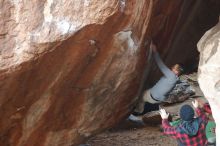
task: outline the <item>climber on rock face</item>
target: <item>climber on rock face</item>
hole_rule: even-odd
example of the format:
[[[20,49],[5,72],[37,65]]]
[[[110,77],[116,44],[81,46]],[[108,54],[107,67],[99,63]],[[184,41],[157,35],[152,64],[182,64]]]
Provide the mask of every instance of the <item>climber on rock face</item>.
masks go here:
[[[183,73],[183,69],[180,64],[178,64],[174,65],[171,69],[166,66],[161,59],[157,51],[157,48],[151,41],[150,48],[153,52],[153,56],[156,63],[163,75],[160,79],[152,88],[145,90],[141,96],[139,96],[139,99],[137,104],[133,112],[128,118],[128,120],[142,124],[144,124],[143,119],[143,115],[144,115],[149,112],[159,110],[159,104],[162,103],[167,103],[182,102],[184,101],[196,92],[194,90],[186,80],[182,80],[178,77]]]
[[[144,110],[144,106],[145,102],[147,102],[153,104],[158,104],[164,102],[166,99],[166,95],[174,88],[176,84],[179,79],[178,77],[182,74],[183,70],[183,68],[178,64],[175,65],[170,69],[165,65],[158,54],[156,46],[151,42],[150,47],[153,51],[153,56],[159,68],[163,74],[164,76],[160,78],[160,80],[150,89],[145,91],[143,95],[142,99],[137,106],[136,110],[135,108],[135,112],[137,112],[142,113]]]
[[[160,70],[163,74],[164,76],[160,78],[160,80],[149,90],[145,91],[144,95],[143,97],[144,101],[151,103],[160,103],[164,101],[166,99],[166,95],[174,88],[178,80],[179,80],[178,76],[181,75],[182,71],[183,71],[182,67],[178,64],[175,65],[170,69],[164,64],[159,55],[157,51],[156,46],[152,43],[151,42],[150,48],[152,48],[154,58]]]

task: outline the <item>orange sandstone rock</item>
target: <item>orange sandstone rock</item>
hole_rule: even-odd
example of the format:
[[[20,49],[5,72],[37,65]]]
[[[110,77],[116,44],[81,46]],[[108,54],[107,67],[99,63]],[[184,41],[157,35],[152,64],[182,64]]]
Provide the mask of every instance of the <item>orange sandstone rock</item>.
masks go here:
[[[168,41],[171,37],[182,8],[183,1],[137,0],[107,0],[103,1],[97,0],[47,0],[37,1],[5,0],[0,2],[0,55],[0,114],[1,118],[0,123],[0,145],[27,146],[62,146],[77,145],[83,140],[102,130],[110,127],[122,120],[131,111],[134,104],[137,99],[136,96],[140,83],[142,73],[146,63],[146,51],[148,47],[146,40],[149,36],[153,36],[159,47],[163,46],[167,49]]]

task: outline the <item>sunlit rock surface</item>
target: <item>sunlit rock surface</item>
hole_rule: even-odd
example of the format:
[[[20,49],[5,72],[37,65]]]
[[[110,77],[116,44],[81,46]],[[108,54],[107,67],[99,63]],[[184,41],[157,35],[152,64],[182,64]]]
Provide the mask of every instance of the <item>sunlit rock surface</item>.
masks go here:
[[[216,136],[217,144],[218,145],[220,145],[220,94],[220,23],[217,24],[217,25],[205,33],[203,37],[201,39],[198,44],[198,49],[200,53],[199,74],[198,80],[201,88],[209,102],[211,106],[212,111],[216,124],[216,130],[217,138]]]
[[[130,112],[135,101],[141,77],[146,61],[146,48],[145,37],[153,33],[164,35],[168,38],[170,37],[173,29],[169,29],[163,34],[165,19],[169,17],[166,23],[174,27],[181,6],[181,2],[164,2],[149,0],[130,1],[124,0],[107,0],[103,1],[97,0],[48,0],[39,1],[5,0],[0,2],[0,26],[1,31],[0,38],[0,49],[1,53],[0,60],[0,145],[27,146],[35,145],[38,146],[67,146],[80,143],[84,139],[106,128],[110,127],[121,120]],[[153,21],[150,27],[150,21]]]
[[[182,19],[181,14],[187,15],[190,9],[185,9],[185,5],[187,4],[193,7],[196,3],[192,0],[179,1],[143,0],[134,1],[126,0],[50,0],[34,1],[12,0],[0,0],[0,96],[0,145],[5,146],[65,146],[76,145],[85,139],[102,130],[114,125],[127,116],[131,110],[136,100],[136,96],[146,62],[146,52],[148,47],[147,38],[152,35],[160,50],[167,52],[171,40]]]

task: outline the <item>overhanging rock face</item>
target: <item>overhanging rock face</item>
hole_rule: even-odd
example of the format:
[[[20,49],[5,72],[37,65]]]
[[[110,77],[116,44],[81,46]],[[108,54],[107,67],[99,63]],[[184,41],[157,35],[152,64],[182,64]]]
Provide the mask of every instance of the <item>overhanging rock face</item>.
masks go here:
[[[86,138],[98,132],[115,124],[125,117],[131,109],[135,101],[146,59],[146,52],[147,44],[145,44],[146,36],[153,36],[157,39],[158,45],[167,48],[168,44],[167,41],[171,37],[177,21],[181,12],[183,1],[137,0],[139,1],[117,0],[107,0],[103,1],[97,0],[65,0],[21,1],[5,0],[0,2],[0,45],[0,114],[1,118],[0,123],[0,145],[23,146],[63,146],[76,145]]]

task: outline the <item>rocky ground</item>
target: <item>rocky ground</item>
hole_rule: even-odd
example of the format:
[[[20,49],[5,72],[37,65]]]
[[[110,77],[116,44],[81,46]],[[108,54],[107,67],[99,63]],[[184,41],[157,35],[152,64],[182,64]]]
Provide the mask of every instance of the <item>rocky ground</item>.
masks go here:
[[[130,123],[123,122],[123,124],[127,126],[129,125],[132,127],[129,127],[125,128],[125,127],[118,129],[109,130],[95,137],[90,139],[87,144],[89,146],[175,146],[177,145],[176,141],[162,134],[162,132],[160,130],[159,126],[149,126],[151,125],[140,127],[134,127],[129,124]]]
[[[117,126],[98,135],[92,138],[85,144],[81,145],[82,146],[176,146],[177,142],[173,139],[165,135],[161,132],[160,123],[161,123],[160,116],[156,113],[158,112],[152,112],[152,113],[145,116],[144,120],[146,125],[139,125],[126,120],[122,122],[118,125]],[[177,115],[180,108],[182,104],[191,104],[191,101],[195,99],[196,98],[200,100],[201,102],[205,102],[206,101],[202,98],[197,96],[202,96],[202,93],[196,83],[196,74],[192,74],[192,75],[185,77],[184,78],[184,79],[188,78],[188,79],[195,90],[196,92],[195,96],[181,103],[172,104],[166,105],[162,105],[162,107],[166,109],[171,115]],[[157,115],[159,116],[154,116]]]
[[[156,114],[152,113],[154,114],[145,117],[144,119],[146,124],[145,126],[141,126],[137,124],[131,123],[132,122],[126,120],[121,123],[117,126],[112,129],[108,130],[107,131],[96,136],[90,139],[87,143],[88,146],[176,146],[177,144],[175,140],[165,135],[161,132],[160,124],[160,116],[152,116]],[[186,103],[190,104],[190,102],[194,99],[189,99],[182,103],[179,103],[174,105],[164,106],[164,107],[167,111],[173,115],[176,115],[181,105]],[[152,124],[152,123],[156,123],[157,124]]]

